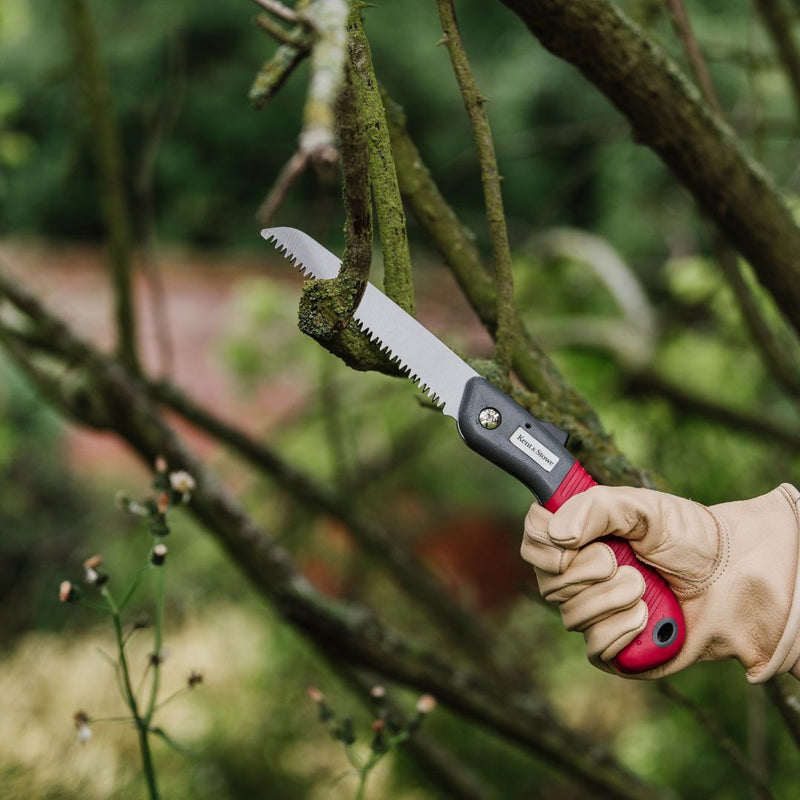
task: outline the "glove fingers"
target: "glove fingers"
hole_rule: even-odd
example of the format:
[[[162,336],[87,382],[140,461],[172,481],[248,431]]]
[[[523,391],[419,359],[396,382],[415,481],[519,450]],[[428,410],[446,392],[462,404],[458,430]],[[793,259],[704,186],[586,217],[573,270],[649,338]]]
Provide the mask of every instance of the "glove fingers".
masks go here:
[[[553,544],[547,532],[549,522],[552,517],[551,513],[538,504],[533,504],[530,509],[525,519],[524,534],[521,549],[521,555],[524,560],[533,565],[538,569],[554,575],[560,574],[565,571],[577,554],[576,550],[569,550]]]
[[[569,630],[583,631],[637,605],[644,593],[645,583],[640,573],[634,568],[624,566],[618,569],[613,579],[593,584],[559,605],[564,626]]]
[[[644,601],[640,600],[635,605],[596,623],[584,631],[587,655],[590,661],[596,666],[603,667],[613,661],[615,657],[643,631],[647,624],[648,612]]]
[[[646,490],[616,487],[609,492],[609,487],[595,487],[569,499],[547,527],[552,544],[570,548],[577,548],[590,541],[611,534],[634,540],[641,539],[653,526],[653,513],[658,514],[659,508],[655,500],[656,494]]]
[[[565,574],[555,574],[537,568],[536,574],[540,592],[547,601],[562,603],[570,599],[591,585],[601,581],[608,581],[617,572],[617,563],[612,550],[606,544],[598,542],[587,545],[576,553]]]

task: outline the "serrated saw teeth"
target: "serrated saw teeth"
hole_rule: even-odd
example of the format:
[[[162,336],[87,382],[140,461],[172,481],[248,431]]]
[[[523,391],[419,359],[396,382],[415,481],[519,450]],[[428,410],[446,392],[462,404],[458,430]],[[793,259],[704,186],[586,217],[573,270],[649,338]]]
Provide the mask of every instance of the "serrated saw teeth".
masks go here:
[[[423,326],[375,287],[368,282],[354,316],[354,320],[362,332],[405,373],[428,394],[432,402],[450,416],[456,417],[466,383],[479,374]],[[290,228],[263,229],[262,236],[273,244],[305,274],[318,278],[336,278],[342,265],[339,259],[303,232]]]

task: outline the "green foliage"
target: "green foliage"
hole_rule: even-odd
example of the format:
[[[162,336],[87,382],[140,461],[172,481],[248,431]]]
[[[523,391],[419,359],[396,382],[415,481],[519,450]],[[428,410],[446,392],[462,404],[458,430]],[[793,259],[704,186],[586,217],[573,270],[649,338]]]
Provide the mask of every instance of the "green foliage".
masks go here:
[[[44,407],[4,360],[0,365],[2,388],[0,395],[0,559],[0,640],[4,646],[12,645],[18,632],[34,627],[51,627],[61,625],[61,615],[54,613],[52,601],[55,577],[73,558],[73,548],[85,538],[79,521],[90,518],[87,494],[68,469],[61,448],[61,428],[53,414]],[[42,458],[42,452],[50,453],[48,458]]]

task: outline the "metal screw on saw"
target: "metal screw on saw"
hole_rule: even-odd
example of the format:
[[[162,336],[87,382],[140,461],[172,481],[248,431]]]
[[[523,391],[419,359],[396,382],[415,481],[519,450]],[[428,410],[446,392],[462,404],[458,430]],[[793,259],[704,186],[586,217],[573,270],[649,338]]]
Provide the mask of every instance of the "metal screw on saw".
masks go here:
[[[495,408],[488,407],[481,410],[478,416],[479,423],[487,430],[492,430],[497,428],[501,422],[501,414]]]

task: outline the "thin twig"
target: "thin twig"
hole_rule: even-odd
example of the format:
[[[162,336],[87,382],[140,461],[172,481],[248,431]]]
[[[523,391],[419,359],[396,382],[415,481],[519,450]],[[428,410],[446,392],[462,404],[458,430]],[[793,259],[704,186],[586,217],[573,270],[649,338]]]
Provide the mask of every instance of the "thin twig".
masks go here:
[[[268,225],[275,214],[283,204],[292,187],[303,173],[309,162],[310,154],[306,152],[296,151],[280,172],[273,185],[256,213],[256,218],[261,225]]]
[[[311,51],[307,48],[290,43],[281,45],[269,59],[264,63],[254,78],[248,94],[249,99],[254,108],[259,109],[263,108],[269,101],[282,87],[296,68]]]
[[[748,781],[764,800],[772,800],[773,796],[764,778],[729,735],[722,729],[717,721],[700,706],[677,690],[672,684],[664,680],[659,680],[656,687],[662,694],[688,711],[698,723],[727,755]]]
[[[717,244],[717,261],[726,277],[738,304],[743,319],[753,340],[759,348],[765,363],[776,382],[788,395],[796,400],[800,400],[800,362],[797,357],[800,350],[795,336],[785,326],[781,332],[771,325],[763,311],[755,292],[746,282],[737,254],[723,242]]]
[[[723,115],[710,73],[694,34],[683,0],[666,0],[674,28],[682,42],[691,67],[704,98],[717,114]]]
[[[800,715],[794,706],[790,705],[789,701],[780,684],[780,679],[774,678],[764,683],[764,689],[768,697],[775,707],[784,723],[797,750],[800,751]]]
[[[260,14],[254,18],[255,24],[261,29],[281,44],[293,46],[297,46],[296,35],[297,29],[287,29],[266,14]]]
[[[100,186],[100,193],[108,236],[111,279],[114,292],[117,348],[122,360],[133,369],[138,369],[134,304],[131,276],[132,268],[133,242],[124,178],[122,147],[114,116],[110,80],[100,52],[97,35],[86,0],[68,0],[68,21],[84,97],[90,120]]]
[[[796,451],[800,448],[800,431],[766,418],[762,415],[753,415],[722,404],[718,400],[687,390],[685,383],[672,381],[652,370],[633,373],[627,377],[626,391],[635,395],[662,397],[680,410],[682,416],[696,416],[727,426],[740,433],[749,433],[770,441],[779,446]]]
[[[800,114],[800,53],[793,35],[794,22],[789,10],[781,4],[780,0],[756,0],[755,5],[772,40],[779,59],[782,65],[791,90],[797,114]]]
[[[486,100],[480,93],[470,67],[459,31],[452,0],[436,0],[446,45],[472,127],[479,158],[486,214],[492,246],[498,304],[495,358],[503,375],[509,376],[513,357],[515,326],[511,256],[505,220],[499,172],[489,122],[483,106]]]
[[[133,184],[139,243],[153,314],[153,321],[160,360],[159,369],[164,377],[172,375],[174,359],[166,297],[161,266],[158,256],[156,237],[154,183],[155,167],[160,146],[179,118],[185,91],[184,61],[181,42],[177,39],[170,42],[167,55],[167,71],[165,91],[159,102],[148,131],[145,135],[138,166]]]
[[[294,24],[299,21],[299,16],[295,11],[277,0],[252,0],[258,5],[276,17],[290,23]]]

